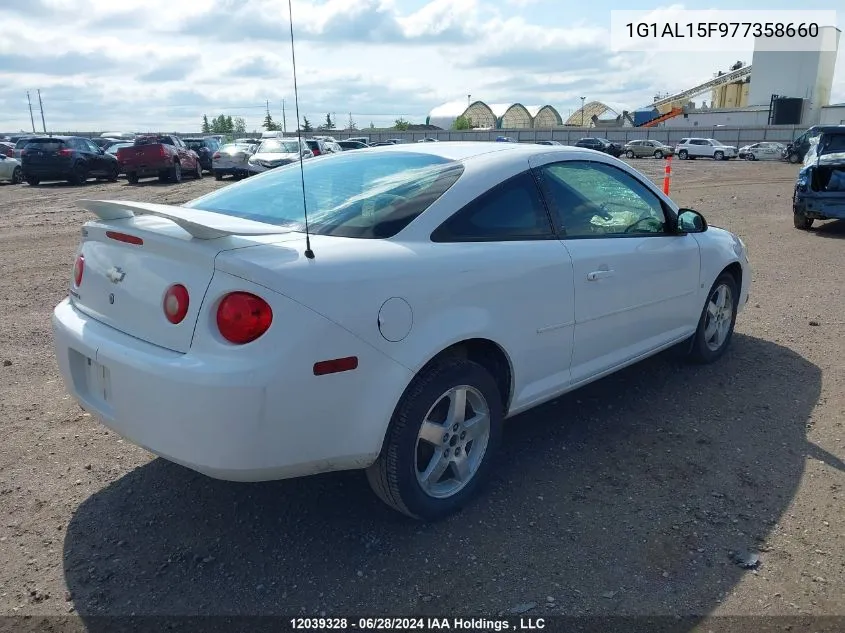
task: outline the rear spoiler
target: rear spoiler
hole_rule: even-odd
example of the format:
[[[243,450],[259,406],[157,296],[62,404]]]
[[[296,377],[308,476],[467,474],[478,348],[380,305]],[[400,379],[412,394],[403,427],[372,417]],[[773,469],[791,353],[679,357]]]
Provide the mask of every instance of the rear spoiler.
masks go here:
[[[95,214],[100,220],[109,221],[147,215],[168,219],[178,225],[197,239],[208,240],[234,235],[244,236],[289,233],[290,229],[266,223],[234,217],[225,214],[171,205],[119,200],[92,200],[85,199],[76,201],[78,206]]]

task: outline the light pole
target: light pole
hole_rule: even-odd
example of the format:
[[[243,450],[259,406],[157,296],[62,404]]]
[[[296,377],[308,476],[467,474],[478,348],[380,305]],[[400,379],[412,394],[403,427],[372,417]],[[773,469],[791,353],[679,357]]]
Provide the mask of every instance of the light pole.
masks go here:
[[[581,110],[581,126],[584,127],[584,105],[586,97],[585,96],[581,96],[580,98],[582,103]]]

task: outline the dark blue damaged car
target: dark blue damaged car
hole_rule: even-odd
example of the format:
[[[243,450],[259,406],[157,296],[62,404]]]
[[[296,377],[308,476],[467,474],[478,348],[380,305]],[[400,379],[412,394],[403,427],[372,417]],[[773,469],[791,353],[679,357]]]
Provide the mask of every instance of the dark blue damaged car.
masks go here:
[[[793,198],[794,227],[803,230],[809,230],[815,220],[845,219],[845,125],[820,127],[818,141],[809,151],[797,178]]]

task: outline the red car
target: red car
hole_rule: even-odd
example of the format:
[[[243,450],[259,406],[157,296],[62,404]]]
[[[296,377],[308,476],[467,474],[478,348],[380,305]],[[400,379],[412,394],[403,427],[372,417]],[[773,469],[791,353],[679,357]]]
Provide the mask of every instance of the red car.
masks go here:
[[[116,156],[129,182],[135,184],[141,178],[158,176],[159,181],[181,182],[185,173],[196,178],[202,178],[202,168],[197,154],[186,146],[179,137],[172,135],[154,135],[137,137],[132,146],[119,149]]]

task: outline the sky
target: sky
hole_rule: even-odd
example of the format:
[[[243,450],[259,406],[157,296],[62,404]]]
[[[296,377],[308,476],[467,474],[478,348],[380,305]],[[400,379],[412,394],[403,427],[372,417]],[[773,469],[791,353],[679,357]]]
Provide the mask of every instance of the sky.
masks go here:
[[[711,53],[611,52],[610,47],[611,10],[633,8],[617,0],[292,0],[300,116],[317,126],[330,112],[340,129],[351,119],[359,128],[389,126],[398,118],[421,124],[432,108],[447,101],[471,99],[494,103],[553,104],[565,117],[580,106],[580,96],[634,109],[649,104],[656,93],[683,91],[740,60],[751,64],[752,42],[743,50],[715,50]],[[260,128],[268,102],[272,118],[281,122],[283,105],[289,130],[296,127],[288,0],[0,0],[0,132],[32,131],[26,92],[30,92],[38,132],[42,129],[37,90],[40,94],[48,131],[199,131],[202,115],[244,117],[249,130]],[[634,9],[694,8],[736,9],[736,3],[720,0],[704,5],[640,2]],[[845,37],[837,61],[832,102],[845,102]],[[743,9],[773,10],[796,9],[793,0],[746,0]],[[835,10],[841,0],[813,2],[803,9]],[[845,10],[836,15],[842,30]]]

